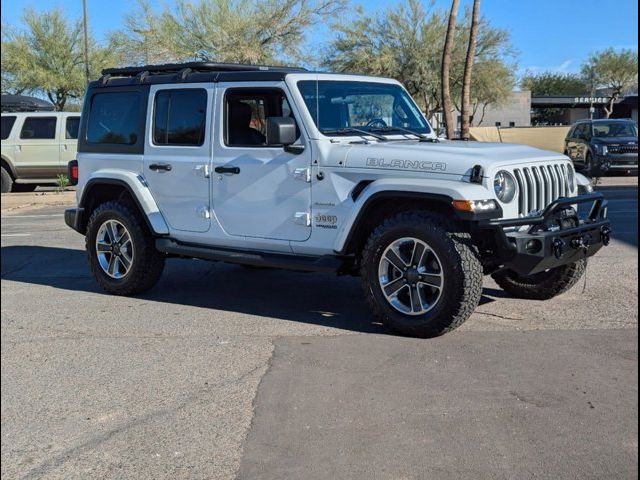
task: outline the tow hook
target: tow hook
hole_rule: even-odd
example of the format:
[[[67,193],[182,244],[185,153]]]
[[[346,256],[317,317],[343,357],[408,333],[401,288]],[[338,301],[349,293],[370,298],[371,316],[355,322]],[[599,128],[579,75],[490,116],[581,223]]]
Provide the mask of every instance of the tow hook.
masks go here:
[[[557,238],[553,240],[553,244],[552,244],[554,255],[556,259],[560,259],[562,257],[565,245],[566,245],[564,241],[559,238]]]
[[[571,242],[571,247],[577,250],[581,249],[585,252],[587,252],[589,248],[589,241],[587,240],[582,236],[580,236],[580,237],[572,239]]]
[[[603,226],[601,229],[601,234],[602,242],[604,246],[608,246],[610,244],[611,236],[611,228],[607,226]]]

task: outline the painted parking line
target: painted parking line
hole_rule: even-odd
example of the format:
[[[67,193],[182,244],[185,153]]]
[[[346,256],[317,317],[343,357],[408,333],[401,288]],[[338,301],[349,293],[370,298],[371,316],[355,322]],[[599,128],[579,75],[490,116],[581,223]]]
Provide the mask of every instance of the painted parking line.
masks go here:
[[[0,219],[4,220],[7,219],[11,219],[32,218],[45,218],[62,217],[65,215],[63,214],[36,214],[32,215],[15,215],[1,216]]]
[[[33,234],[25,233],[17,233],[13,234],[1,234],[0,236],[3,237],[25,237],[30,236]]]

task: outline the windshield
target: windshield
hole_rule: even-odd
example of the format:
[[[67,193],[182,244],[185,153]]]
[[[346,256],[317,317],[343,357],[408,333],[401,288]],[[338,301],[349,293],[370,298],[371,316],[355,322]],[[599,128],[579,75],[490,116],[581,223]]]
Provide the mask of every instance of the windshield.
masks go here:
[[[608,123],[604,122],[593,123],[593,131],[594,137],[608,137],[606,138],[615,137],[638,137],[638,128],[636,124],[631,122],[612,122]]]
[[[344,135],[358,135],[353,129],[369,132],[383,131],[394,134],[394,127],[398,129],[397,133],[405,135],[407,129],[418,134],[430,133],[429,125],[409,95],[399,85],[373,82],[343,81],[324,80],[320,81],[307,80],[298,82],[298,86],[307,107],[318,129],[327,136]]]

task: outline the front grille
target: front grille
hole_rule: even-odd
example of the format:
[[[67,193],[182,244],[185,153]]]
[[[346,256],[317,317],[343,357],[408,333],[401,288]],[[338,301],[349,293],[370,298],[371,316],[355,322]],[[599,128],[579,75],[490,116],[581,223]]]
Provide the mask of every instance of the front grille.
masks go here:
[[[518,192],[519,212],[520,216],[525,216],[535,211],[542,211],[547,206],[558,198],[568,196],[571,192],[568,175],[567,166],[563,164],[548,164],[550,165],[534,166],[514,169],[513,173],[516,179],[518,186]]]
[[[609,153],[616,154],[638,154],[638,145],[614,145],[608,147]]]

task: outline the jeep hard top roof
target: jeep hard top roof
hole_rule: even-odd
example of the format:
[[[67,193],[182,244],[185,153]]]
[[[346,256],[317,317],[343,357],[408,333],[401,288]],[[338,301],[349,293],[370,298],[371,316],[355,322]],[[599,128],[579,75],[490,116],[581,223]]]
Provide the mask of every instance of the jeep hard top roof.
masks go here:
[[[292,73],[304,73],[309,71],[300,67],[295,67],[260,65],[251,65],[228,63],[198,62],[186,62],[186,63],[134,66],[119,68],[109,68],[102,70],[102,77],[98,80],[91,83],[91,87],[96,88],[111,86],[119,86],[141,84],[154,84],[233,81],[237,82],[250,81],[274,81],[283,80],[286,75]]]

